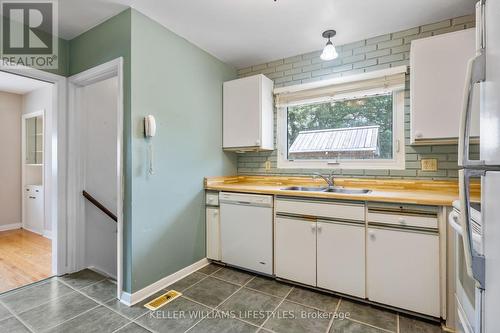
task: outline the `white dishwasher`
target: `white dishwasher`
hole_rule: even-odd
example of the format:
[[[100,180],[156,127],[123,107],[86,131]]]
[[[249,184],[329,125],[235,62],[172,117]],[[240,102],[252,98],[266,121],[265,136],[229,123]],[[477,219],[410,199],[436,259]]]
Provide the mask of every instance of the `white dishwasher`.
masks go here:
[[[246,269],[270,275],[272,274],[273,262],[272,263],[273,253],[272,247],[273,231],[272,223],[273,215],[273,197],[268,195],[259,195],[221,192],[219,195],[220,209],[221,258],[222,262]]]

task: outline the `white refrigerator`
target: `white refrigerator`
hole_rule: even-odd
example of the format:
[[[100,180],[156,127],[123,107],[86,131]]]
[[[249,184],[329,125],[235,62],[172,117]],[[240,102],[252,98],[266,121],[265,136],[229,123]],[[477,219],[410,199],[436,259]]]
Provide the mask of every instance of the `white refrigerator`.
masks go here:
[[[460,221],[463,232],[463,262],[469,276],[475,285],[476,293],[473,316],[468,315],[469,327],[460,327],[459,331],[474,333],[500,333],[500,0],[481,0],[476,7],[477,54],[469,63],[466,88],[464,95],[464,108],[462,112],[458,154],[459,158],[460,208]],[[471,160],[469,153],[469,138],[472,100],[479,97],[480,105],[480,149],[479,160]],[[475,210],[471,208],[469,186],[471,178],[481,178],[480,235],[481,241],[477,242],[477,224],[473,217]],[[462,301],[457,294],[457,305]]]

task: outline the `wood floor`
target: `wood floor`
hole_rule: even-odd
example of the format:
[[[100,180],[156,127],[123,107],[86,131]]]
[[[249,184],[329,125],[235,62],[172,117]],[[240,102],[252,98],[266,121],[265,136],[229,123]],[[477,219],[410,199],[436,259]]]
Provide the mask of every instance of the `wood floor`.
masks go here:
[[[51,240],[32,232],[21,229],[0,232],[0,293],[9,290],[28,284],[47,278],[51,276]]]

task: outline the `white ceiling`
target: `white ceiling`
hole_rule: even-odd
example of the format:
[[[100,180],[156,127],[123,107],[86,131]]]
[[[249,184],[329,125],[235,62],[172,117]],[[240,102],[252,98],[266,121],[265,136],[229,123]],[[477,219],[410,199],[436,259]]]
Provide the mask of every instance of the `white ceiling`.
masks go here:
[[[325,43],[320,34],[327,29],[336,29],[338,33],[333,41],[338,45],[438,21],[445,19],[473,13],[476,0],[276,0],[194,0],[60,0],[60,31],[63,38],[70,39],[85,31],[126,8],[131,6],[223,61],[239,68],[317,50],[323,47]]]
[[[11,74],[6,72],[0,71],[0,91],[22,95],[41,88],[46,87],[52,85],[49,83],[33,79],[18,75]]]

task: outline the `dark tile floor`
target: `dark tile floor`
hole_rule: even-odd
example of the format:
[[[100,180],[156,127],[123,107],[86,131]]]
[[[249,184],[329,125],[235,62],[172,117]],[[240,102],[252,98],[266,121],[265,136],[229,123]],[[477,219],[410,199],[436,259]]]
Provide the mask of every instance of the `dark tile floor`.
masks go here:
[[[245,332],[263,332],[292,333],[296,332],[347,333],[441,333],[441,327],[393,312],[269,279],[233,269],[211,264],[166,288],[181,291],[183,295],[156,311],[148,311],[143,305],[164,292],[160,292],[132,307],[125,306],[116,299],[116,284],[95,272],[87,270],[59,278],[54,278],[0,295],[0,332],[18,333],[31,332],[133,333],[148,332],[198,332],[202,333]]]

